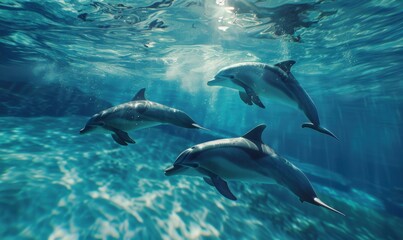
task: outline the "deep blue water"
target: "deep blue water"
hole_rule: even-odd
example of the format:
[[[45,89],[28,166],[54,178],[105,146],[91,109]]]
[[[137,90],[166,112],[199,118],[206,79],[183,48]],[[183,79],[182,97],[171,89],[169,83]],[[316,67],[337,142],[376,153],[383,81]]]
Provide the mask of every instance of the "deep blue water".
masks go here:
[[[403,239],[403,73],[403,5],[401,1],[247,1],[162,0],[158,1],[6,1],[0,4],[0,239]],[[195,144],[220,138],[240,136],[260,122],[269,125],[263,135],[264,142],[304,171],[313,184],[320,198],[345,213],[344,217],[300,201],[290,191],[277,185],[231,182],[230,186],[239,199],[235,202],[224,198],[200,178],[181,176],[166,177],[163,170],[172,164],[180,152]],[[263,98],[266,109],[246,105],[240,100],[237,92],[227,88],[211,87],[206,84],[220,68],[236,63],[250,61],[274,64],[289,59],[296,60],[291,72],[315,102],[322,124],[338,136],[339,141],[300,126],[307,119],[302,112]],[[199,123],[213,131],[192,130],[168,125],[130,132],[137,143],[126,147],[116,144],[108,134],[79,135],[78,131],[93,113],[130,100],[140,88],[146,88],[147,99],[183,110]]]

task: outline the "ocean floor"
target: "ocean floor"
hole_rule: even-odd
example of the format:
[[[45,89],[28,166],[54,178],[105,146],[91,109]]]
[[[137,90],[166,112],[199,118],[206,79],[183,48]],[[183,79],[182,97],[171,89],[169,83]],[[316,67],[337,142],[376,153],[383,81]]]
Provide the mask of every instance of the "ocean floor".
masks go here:
[[[88,119],[84,117],[58,118],[53,117],[39,118],[27,118],[5,117],[0,119],[1,130],[0,137],[0,239],[99,239],[303,239],[403,239],[403,220],[386,212],[380,200],[353,187],[348,193],[315,184],[315,189],[323,201],[345,213],[345,217],[306,203],[301,204],[293,194],[280,186],[240,183],[229,183],[239,201],[233,202],[223,197],[200,178],[176,176],[168,177],[164,176],[164,169],[173,163],[180,152],[195,143],[169,133],[162,128],[145,129],[130,134],[138,143],[125,147],[116,144],[109,135],[79,135],[78,131]]]

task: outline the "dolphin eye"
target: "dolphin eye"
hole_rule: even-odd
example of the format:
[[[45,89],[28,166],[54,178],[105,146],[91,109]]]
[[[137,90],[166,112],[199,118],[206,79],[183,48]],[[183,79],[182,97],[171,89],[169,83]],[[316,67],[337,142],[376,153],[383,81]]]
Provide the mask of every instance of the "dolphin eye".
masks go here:
[[[234,79],[236,77],[234,75],[230,75],[229,77],[230,79]]]

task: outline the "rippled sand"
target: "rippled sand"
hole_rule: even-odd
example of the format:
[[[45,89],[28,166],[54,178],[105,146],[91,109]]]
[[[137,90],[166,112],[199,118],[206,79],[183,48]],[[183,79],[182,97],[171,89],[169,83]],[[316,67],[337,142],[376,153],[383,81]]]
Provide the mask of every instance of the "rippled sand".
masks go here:
[[[239,200],[235,202],[225,199],[201,179],[180,176],[166,177],[163,170],[172,163],[181,151],[194,143],[182,138],[165,133],[163,128],[154,128],[131,133],[137,144],[126,147],[118,146],[109,135],[79,135],[78,131],[87,119],[77,118],[0,118],[1,131],[0,136],[0,239],[13,239],[17,237],[24,239],[228,239],[401,239],[403,235],[403,219],[386,214],[379,200],[356,189],[349,192],[337,192],[329,188],[316,186],[318,194],[323,200],[347,214],[345,218],[318,207],[302,203],[288,191],[278,186],[251,184],[229,183]]]

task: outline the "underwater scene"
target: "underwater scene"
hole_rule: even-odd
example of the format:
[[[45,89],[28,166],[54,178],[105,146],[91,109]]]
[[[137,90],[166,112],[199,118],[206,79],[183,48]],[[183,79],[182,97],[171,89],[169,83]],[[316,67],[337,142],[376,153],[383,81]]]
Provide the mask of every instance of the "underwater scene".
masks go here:
[[[399,0],[300,0],[143,0],[139,1],[91,0],[0,0],[0,239],[326,239],[403,239],[403,2]]]

